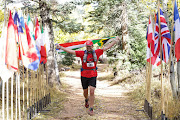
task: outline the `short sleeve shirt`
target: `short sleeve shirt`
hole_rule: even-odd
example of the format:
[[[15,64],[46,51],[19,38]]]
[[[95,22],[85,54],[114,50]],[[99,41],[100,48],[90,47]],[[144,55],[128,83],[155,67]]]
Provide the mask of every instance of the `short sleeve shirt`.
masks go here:
[[[80,57],[82,62],[82,68],[85,69],[81,71],[81,76],[84,77],[90,78],[93,77],[97,77],[97,70],[88,70],[88,68],[85,62],[84,64],[83,61],[84,51],[75,51],[77,57]],[[97,56],[97,60],[98,62],[99,57],[103,54],[103,50],[102,49],[99,49],[95,50],[95,52]],[[91,53],[86,53],[88,54],[87,57],[87,61],[93,61],[93,58],[92,60],[93,56]],[[97,64],[97,62],[93,62],[95,63],[95,67]]]

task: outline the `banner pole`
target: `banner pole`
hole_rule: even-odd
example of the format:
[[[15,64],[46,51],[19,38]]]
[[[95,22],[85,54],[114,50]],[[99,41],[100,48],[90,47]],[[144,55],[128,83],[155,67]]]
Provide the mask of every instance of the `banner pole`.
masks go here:
[[[23,67],[23,119],[25,119],[24,114],[24,109],[25,111],[24,104],[24,85],[25,81],[24,74],[24,64]]]
[[[11,78],[11,120],[13,120],[13,85],[14,77],[14,73]]]
[[[5,120],[5,81],[3,79],[2,84],[2,114],[3,120]]]
[[[163,115],[164,113],[164,94],[163,81],[163,70],[162,57],[162,47],[161,34],[161,30],[160,17],[160,0],[158,0],[158,16],[159,20],[158,18],[159,22],[159,33],[160,47],[160,52],[161,66],[161,108]]]

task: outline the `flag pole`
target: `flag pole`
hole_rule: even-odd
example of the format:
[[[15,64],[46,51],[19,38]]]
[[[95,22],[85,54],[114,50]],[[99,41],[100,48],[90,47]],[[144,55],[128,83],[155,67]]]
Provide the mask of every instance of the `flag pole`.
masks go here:
[[[158,0],[158,16],[159,20],[158,18],[159,22],[159,33],[160,47],[160,52],[161,66],[161,106],[162,114],[164,114],[164,95],[163,82],[163,70],[162,57],[162,45],[161,34],[161,30],[160,17],[160,0]]]
[[[24,114],[25,109],[24,108],[24,84],[25,80],[24,75],[24,64],[23,66],[23,119],[25,119]]]
[[[150,104],[151,102],[151,79],[152,71],[152,67],[151,60],[152,62],[151,58],[152,52],[151,51],[152,47],[152,43],[150,43],[150,57],[149,70],[149,75],[147,87],[148,95],[147,94],[147,99],[149,102]],[[151,22],[153,26],[152,25],[153,29],[153,35],[154,33],[154,22],[152,18],[153,18],[152,13],[150,14],[151,20]]]
[[[39,67],[37,70],[37,82],[36,86],[37,90],[37,99],[36,97],[37,101],[36,99],[37,103],[36,101],[37,105],[37,108],[36,106],[37,110],[37,114],[38,113],[39,105]]]
[[[5,120],[5,81],[3,79],[2,84],[2,112],[3,120]]]
[[[26,70],[27,83],[27,110],[29,107],[29,86],[28,83],[29,85],[28,76],[28,67]]]
[[[2,114],[3,120],[5,120],[5,80],[2,80]],[[5,25],[6,27],[6,0],[5,0],[5,4],[4,8],[5,6],[4,15],[4,19]]]
[[[172,49],[172,47],[173,43],[172,45],[173,39],[174,35],[173,37],[173,33],[174,29],[173,31],[174,27],[174,20],[172,20],[171,33],[171,45],[169,59],[169,66],[168,64],[169,68],[168,75],[168,80],[167,80],[169,88],[171,88],[170,83],[170,75],[171,63]],[[166,113],[168,117],[168,111],[169,97],[169,92],[166,94],[168,94],[166,98],[167,98],[167,106]],[[174,10],[175,4],[175,0],[173,0],[173,17],[174,15]],[[173,61],[172,60],[172,62],[173,62]]]
[[[13,86],[14,74],[11,76],[11,120],[13,120]]]
[[[17,103],[17,98],[18,100],[17,96],[18,90],[17,92],[18,88],[17,83],[18,76],[16,72],[16,82],[15,80],[16,88],[16,115],[15,120],[17,120],[17,116],[18,118],[17,114],[18,110]]]

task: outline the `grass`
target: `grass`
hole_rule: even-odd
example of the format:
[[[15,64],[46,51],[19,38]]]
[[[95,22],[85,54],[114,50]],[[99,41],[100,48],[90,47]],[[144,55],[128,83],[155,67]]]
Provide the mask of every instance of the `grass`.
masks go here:
[[[52,95],[51,93],[51,100],[52,100],[50,105],[48,105],[48,107],[44,110],[48,110],[48,112],[43,112],[38,115],[35,119],[36,120],[44,120],[48,118],[49,119],[56,119],[55,117],[60,115],[59,111],[60,112],[64,108],[63,103],[64,102],[66,101],[66,97],[67,95],[59,90],[55,89],[57,88],[52,88],[51,91]]]
[[[115,78],[113,74],[106,74],[108,75],[98,77],[99,82],[100,81],[105,80],[111,81]]]
[[[134,81],[134,89],[128,93],[127,94],[131,100],[135,102],[139,107],[139,109],[142,109],[142,106],[144,106],[144,102],[146,95],[145,97],[146,86],[146,82],[145,78],[142,80],[142,76],[141,75],[137,75],[131,79],[132,84]],[[151,88],[151,103],[153,110],[153,119],[160,119],[161,113],[161,82],[157,79],[159,78],[154,78],[152,79]],[[164,95],[165,103],[165,107],[166,117],[167,117],[174,120],[175,118],[180,119],[180,100],[174,100],[171,94],[171,88],[167,86],[165,86],[165,97]],[[141,81],[137,81],[138,78],[141,79]],[[144,76],[146,75],[143,72]],[[138,82],[136,84],[135,81]],[[165,82],[165,81],[163,82],[167,85]]]

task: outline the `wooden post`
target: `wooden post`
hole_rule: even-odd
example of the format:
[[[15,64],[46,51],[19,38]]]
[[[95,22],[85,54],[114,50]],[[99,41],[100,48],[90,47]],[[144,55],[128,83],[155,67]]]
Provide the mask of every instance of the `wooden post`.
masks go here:
[[[20,74],[18,69],[18,101],[19,113],[19,120],[21,120],[21,110],[20,97]]]
[[[27,110],[29,107],[29,86],[28,83],[29,85],[28,76],[28,67],[26,70],[27,83]]]
[[[41,111],[42,103],[41,105],[42,97],[42,80],[41,71],[42,73],[41,65],[39,65],[39,83],[40,81],[39,86],[39,90],[40,96],[39,94],[40,98],[40,106],[39,107]]]
[[[36,85],[37,91],[37,96],[36,100],[38,103],[39,99],[39,67],[37,70],[37,81]]]
[[[24,111],[25,113],[24,102],[25,102],[24,99],[24,84],[25,80],[24,75],[24,64],[23,67],[23,119],[25,119],[24,113],[25,115]]]
[[[18,103],[17,101],[18,97],[17,99],[18,93],[17,89],[18,91],[18,85],[17,81],[18,77],[18,73],[16,73],[16,82],[15,80],[16,88],[16,115],[15,120],[17,120],[18,116],[17,115],[18,109],[18,105],[17,107]]]
[[[7,109],[6,107],[7,115],[7,120],[9,119],[9,79],[7,79],[6,86],[6,101]]]
[[[11,120],[13,120],[13,85],[14,77],[14,73],[11,78]]]
[[[164,93],[163,80],[163,70],[162,57],[162,47],[161,34],[161,29],[160,16],[160,0],[158,0],[158,16],[159,20],[158,18],[159,22],[159,33],[160,47],[160,52],[161,66],[161,108],[163,115],[164,113]]]
[[[3,120],[5,120],[5,82],[6,81],[2,80],[3,84],[2,82],[2,116]]]

